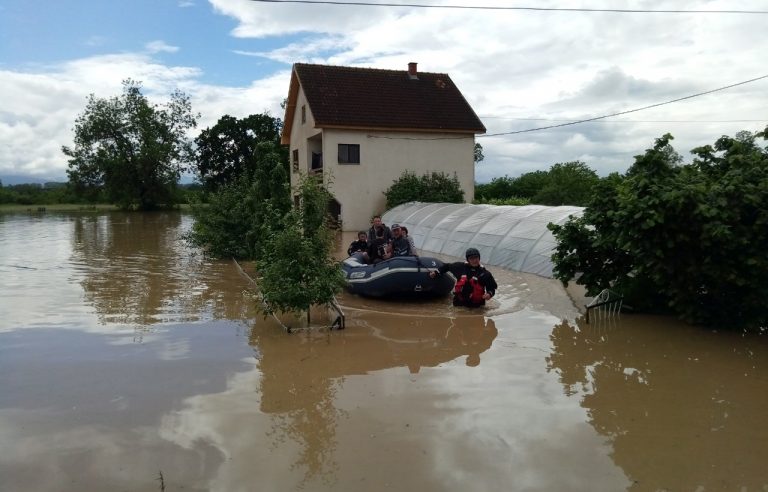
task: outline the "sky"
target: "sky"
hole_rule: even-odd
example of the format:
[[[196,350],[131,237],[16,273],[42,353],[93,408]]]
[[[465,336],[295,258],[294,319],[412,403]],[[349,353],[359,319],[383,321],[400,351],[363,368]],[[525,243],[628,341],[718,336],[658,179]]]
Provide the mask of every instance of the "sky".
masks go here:
[[[264,112],[283,118],[280,102],[287,97],[291,66],[296,62],[406,70],[408,62],[417,62],[419,71],[449,74],[491,134],[525,130],[620,112],[676,99],[768,75],[768,15],[712,13],[633,13],[465,9],[282,3],[241,0],[37,0],[0,0],[0,180],[9,185],[12,180],[66,181],[67,162],[60,147],[72,145],[74,120],[83,112],[89,94],[106,98],[121,94],[123,79],[141,80],[144,94],[161,105],[175,88],[189,94],[194,111],[201,115],[192,138],[224,115],[241,117]],[[690,162],[690,150],[741,130],[760,131],[768,125],[768,78],[733,88],[642,111],[592,122],[518,134],[478,137],[486,158],[475,167],[478,182],[545,169],[558,162],[583,161],[600,175],[626,171],[634,159],[665,133],[673,134],[675,148]],[[603,0],[451,0],[389,1],[385,3],[606,9],[611,8],[658,10],[768,10],[766,1],[642,0],[619,2]]]

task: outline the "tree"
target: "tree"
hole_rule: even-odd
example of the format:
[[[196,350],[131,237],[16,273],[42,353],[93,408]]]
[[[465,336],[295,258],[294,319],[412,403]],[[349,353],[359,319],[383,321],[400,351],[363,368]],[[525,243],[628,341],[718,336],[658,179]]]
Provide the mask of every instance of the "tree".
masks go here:
[[[193,245],[206,248],[207,252],[215,257],[222,258],[230,257],[250,259],[259,258],[262,246],[262,239],[282,222],[283,216],[291,207],[288,173],[283,151],[273,142],[261,142],[256,149],[251,172],[237,177],[233,182],[220,186],[217,191],[209,195],[208,205],[194,204],[192,208],[196,220],[187,238]]]
[[[490,183],[478,184],[475,185],[475,198],[479,200],[505,199],[513,196],[512,187],[515,179],[505,175],[506,176],[493,178]]]
[[[483,148],[481,144],[479,143],[475,143],[474,148],[474,160],[475,164],[476,164],[484,160]]]
[[[766,327],[768,322],[765,300],[768,295],[768,258],[765,253],[768,235],[768,150],[756,144],[758,138],[766,139],[768,129],[758,134],[740,133],[735,138],[722,137],[713,145],[692,150],[696,157],[690,165],[680,165],[680,158],[670,146],[671,135],[667,134],[656,140],[655,146],[639,156],[624,178],[611,177],[598,183],[593,197],[581,218],[571,220],[562,226],[549,225],[559,243],[553,257],[555,276],[566,283],[574,279],[593,295],[608,286],[631,297],[631,305],[646,310],[669,309],[691,322],[726,327]]]
[[[523,198],[527,198],[531,199],[543,188],[548,184],[549,179],[549,175],[548,171],[538,170],[532,172],[524,173],[514,180],[511,184],[509,191],[512,196],[517,196]]]
[[[405,171],[384,193],[387,200],[387,207],[391,208],[410,201],[463,203],[464,193],[456,175],[450,176],[441,172],[424,173],[421,177],[410,171]]]
[[[274,228],[265,236],[260,259],[255,263],[259,276],[257,283],[265,303],[261,308],[265,313],[280,312],[306,313],[312,305],[329,304],[344,285],[345,278],[339,263],[333,259],[334,235],[328,224],[327,205],[333,196],[315,179],[304,176],[298,187],[301,205],[287,213],[279,228]]]
[[[585,206],[591,198],[594,186],[599,180],[596,172],[580,161],[558,163],[553,165],[547,173],[543,186],[531,197],[532,203],[554,206],[565,205]]]
[[[240,119],[227,115],[223,116],[213,127],[204,129],[195,140],[196,148],[196,173],[207,191],[214,191],[222,186],[233,182],[244,174],[252,173],[256,162],[259,143],[268,142],[275,144],[271,149],[276,149],[285,154],[283,160],[288,167],[287,150],[279,145],[282,124],[280,119],[266,114],[259,114]]]
[[[141,83],[129,79],[123,82],[123,92],[121,96],[104,99],[90,95],[85,110],[76,120],[74,131],[74,148],[63,147],[62,151],[69,159],[68,174],[70,181],[78,192],[103,187],[109,201],[124,209],[150,210],[163,206],[172,206],[176,201],[175,189],[181,174],[191,157],[191,145],[186,136],[188,130],[195,127],[197,115],[193,114],[189,98],[182,92],[174,91],[164,106],[152,105],[141,92]]]
[[[547,172],[542,170],[525,173],[515,179],[508,176],[494,178],[490,183],[477,185],[475,195],[478,202],[491,203],[523,203],[528,199],[531,203],[555,206],[560,205],[568,205],[583,206],[587,204],[592,195],[594,186],[600,179],[594,171],[581,161],[554,164]]]

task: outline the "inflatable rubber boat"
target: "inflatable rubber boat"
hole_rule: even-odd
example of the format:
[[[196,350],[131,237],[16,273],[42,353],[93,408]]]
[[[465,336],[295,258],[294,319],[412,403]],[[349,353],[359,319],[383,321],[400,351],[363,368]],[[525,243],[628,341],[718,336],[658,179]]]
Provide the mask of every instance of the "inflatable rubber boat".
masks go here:
[[[429,277],[430,270],[435,270],[443,264],[440,260],[430,257],[408,256],[397,257],[382,261],[376,264],[366,264],[362,262],[360,256],[354,255],[343,261],[342,266],[346,276],[348,290],[353,293],[369,297],[384,297],[421,298],[446,296],[453,288],[456,279],[449,273],[432,278]]]

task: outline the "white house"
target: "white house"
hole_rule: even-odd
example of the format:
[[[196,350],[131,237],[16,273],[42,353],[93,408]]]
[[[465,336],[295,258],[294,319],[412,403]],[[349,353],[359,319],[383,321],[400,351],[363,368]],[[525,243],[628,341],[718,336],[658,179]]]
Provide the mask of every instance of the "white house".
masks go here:
[[[401,71],[296,63],[293,67],[281,141],[290,148],[292,186],[297,184],[300,173],[320,175],[337,200],[330,210],[341,219],[344,230],[368,229],[371,216],[385,212],[386,200],[383,193],[406,170],[419,174],[435,171],[457,175],[468,203],[474,198],[474,153],[475,135],[487,131],[448,74],[417,72],[417,63],[409,63],[408,70]]]

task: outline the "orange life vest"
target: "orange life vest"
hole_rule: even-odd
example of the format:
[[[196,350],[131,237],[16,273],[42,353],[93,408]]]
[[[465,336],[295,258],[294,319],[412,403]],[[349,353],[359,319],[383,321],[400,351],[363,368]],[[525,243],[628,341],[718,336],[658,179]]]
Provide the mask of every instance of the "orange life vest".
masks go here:
[[[483,296],[485,292],[484,288],[480,283],[477,277],[473,276],[469,278],[466,274],[461,276],[455,284],[454,291],[455,296],[462,301],[468,300],[474,304],[482,304],[484,300]],[[468,295],[464,292],[467,285],[469,285],[469,291]]]

